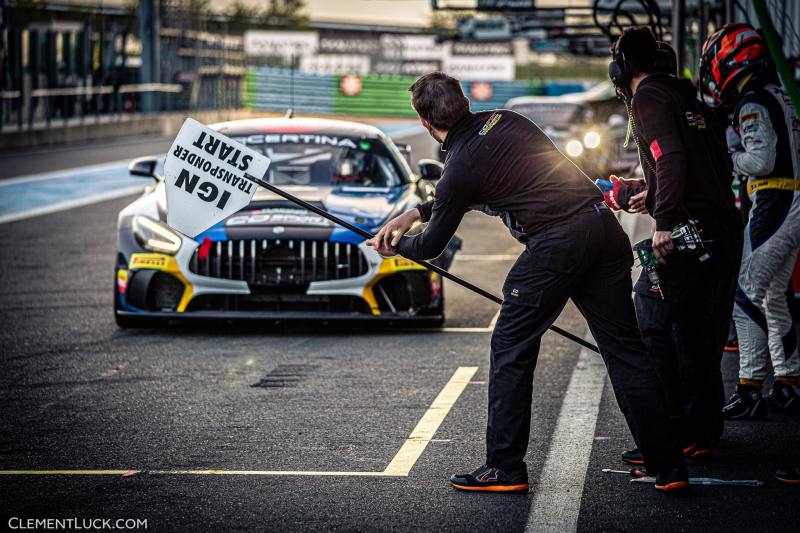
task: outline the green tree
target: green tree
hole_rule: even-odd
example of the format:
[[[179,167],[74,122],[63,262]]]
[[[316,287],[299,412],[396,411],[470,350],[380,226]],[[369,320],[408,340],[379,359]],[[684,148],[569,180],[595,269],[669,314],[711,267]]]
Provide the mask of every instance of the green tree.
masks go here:
[[[266,25],[276,27],[296,29],[306,27],[308,23],[309,18],[305,10],[305,2],[302,0],[270,0],[269,4],[263,13],[261,19]]]

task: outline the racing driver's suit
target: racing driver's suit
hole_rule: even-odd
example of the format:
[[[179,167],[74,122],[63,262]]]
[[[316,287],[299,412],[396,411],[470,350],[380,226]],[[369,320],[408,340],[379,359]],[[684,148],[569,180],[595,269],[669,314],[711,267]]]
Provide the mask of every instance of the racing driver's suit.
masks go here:
[[[733,152],[732,159],[735,173],[749,176],[747,190],[753,203],[746,229],[734,313],[740,348],[740,383],[760,386],[767,374],[767,359],[771,356],[775,377],[791,378],[786,382],[795,385],[800,371],[800,358],[797,353],[797,342],[786,296],[787,288],[800,247],[800,129],[800,123],[786,95],[781,88],[773,84],[766,84],[744,93],[734,112],[734,126],[739,132],[742,150]]]

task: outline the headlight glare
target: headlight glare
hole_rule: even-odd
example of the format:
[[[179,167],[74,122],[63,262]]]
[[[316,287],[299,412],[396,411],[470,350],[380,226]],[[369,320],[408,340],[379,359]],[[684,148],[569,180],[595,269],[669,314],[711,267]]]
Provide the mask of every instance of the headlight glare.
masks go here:
[[[181,243],[181,239],[179,235],[166,226],[146,216],[138,215],[133,218],[133,232],[139,244],[148,250],[173,255],[180,249]]]
[[[583,143],[586,148],[592,149],[597,148],[600,144],[601,140],[600,136],[598,132],[592,130],[586,133],[583,140]]]
[[[583,146],[580,141],[576,139],[572,139],[566,143],[565,147],[566,151],[569,156],[574,157],[580,156],[583,152]]]

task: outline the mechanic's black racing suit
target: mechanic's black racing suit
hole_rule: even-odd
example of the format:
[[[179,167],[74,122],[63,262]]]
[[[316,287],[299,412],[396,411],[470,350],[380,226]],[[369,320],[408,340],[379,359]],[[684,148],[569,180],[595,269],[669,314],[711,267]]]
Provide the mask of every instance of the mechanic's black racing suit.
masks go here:
[[[644,340],[656,358],[668,391],[671,413],[676,419],[683,445],[711,445],[721,436],[723,422],[721,411],[724,400],[720,367],[722,350],[728,335],[741,243],[741,219],[735,207],[730,166],[722,128],[714,125],[696,98],[696,89],[689,81],[664,74],[652,74],[641,82],[632,100],[633,127],[648,188],[646,205],[658,231],[670,231],[677,224],[691,220],[696,222],[711,258],[701,263],[696,255],[675,251],[666,257],[666,265],[658,268],[661,279],[660,287],[654,286],[644,271],[635,286],[636,312]]]
[[[761,382],[766,378],[770,356],[775,377],[796,378],[800,373],[800,358],[797,354],[797,341],[786,297],[786,292],[800,246],[800,124],[787,96],[779,86],[768,84],[745,92],[734,113],[734,125],[740,136],[742,149],[732,154],[735,173],[748,176],[747,191],[753,203],[745,233],[745,239],[734,312],[740,351],[740,379]]]
[[[604,202],[602,195],[584,173],[558,151],[549,138],[527,118],[508,110],[474,113],[462,118],[448,133],[443,147],[447,152],[443,175],[437,185],[435,201],[418,206],[424,220],[430,222],[423,233],[401,239],[397,252],[411,259],[432,258],[441,253],[467,211],[474,208],[500,217],[525,249],[512,268],[503,287],[504,302],[492,336],[487,439],[487,465],[510,472],[523,466],[530,430],[533,375],[542,336],[571,298],[585,317],[606,363],[614,390],[650,472],[657,473],[679,467],[683,459],[670,432],[664,393],[639,333],[632,304],[630,272],[632,257],[629,240]]]

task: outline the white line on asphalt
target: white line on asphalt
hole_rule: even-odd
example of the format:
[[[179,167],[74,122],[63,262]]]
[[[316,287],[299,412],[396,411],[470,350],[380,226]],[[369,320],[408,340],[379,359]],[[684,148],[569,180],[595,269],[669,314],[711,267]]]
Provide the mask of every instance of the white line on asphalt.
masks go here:
[[[449,327],[427,328],[417,328],[405,330],[407,332],[438,333],[492,333],[495,327],[500,314],[500,308],[495,314],[494,314],[487,327]]]
[[[134,194],[144,189],[145,185],[130,187],[77,199],[53,204],[39,208],[32,209],[21,212],[0,216],[0,224],[7,223],[75,208],[122,197]]]
[[[584,347],[580,353],[563,400],[557,424],[529,513],[526,531],[537,532],[569,532],[576,531],[582,496],[602,394],[606,381],[606,370],[602,359]],[[586,340],[593,342],[592,336],[587,333]]]
[[[270,470],[181,469],[163,470],[113,469],[70,470],[66,469],[32,470],[0,470],[0,475],[71,475],[75,476],[88,475],[108,475],[128,477],[140,474],[161,475],[239,475],[262,476],[327,476],[350,477],[407,477],[417,461],[449,412],[477,371],[479,367],[458,367],[419,421],[414,429],[384,471],[308,471],[294,470],[290,471]]]
[[[407,476],[423,452],[456,401],[477,371],[479,367],[459,367],[422,417],[410,435],[385,470],[386,475]]]
[[[42,180],[68,178],[87,173],[109,170],[122,166],[127,166],[131,159],[125,159],[111,162],[52,171],[18,177],[5,179],[0,180],[0,189],[3,187],[20,183],[41,181]],[[158,155],[152,155],[151,157],[161,157]]]

